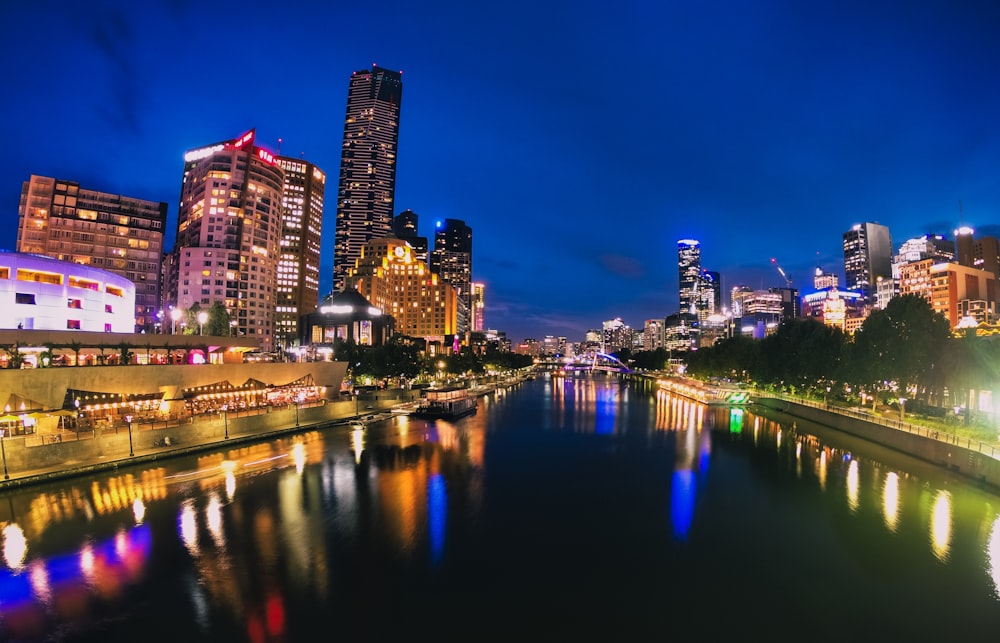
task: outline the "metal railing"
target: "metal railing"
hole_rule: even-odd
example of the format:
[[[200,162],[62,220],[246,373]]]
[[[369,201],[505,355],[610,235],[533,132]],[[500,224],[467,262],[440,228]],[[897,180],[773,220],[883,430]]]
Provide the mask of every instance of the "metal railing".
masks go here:
[[[758,398],[765,397],[781,400],[815,408],[848,417],[898,430],[984,454],[994,458],[1000,459],[1000,445],[987,443],[969,438],[963,438],[958,435],[910,423],[903,420],[899,420],[878,415],[866,410],[855,407],[842,407],[782,393],[757,389],[752,389],[754,396]]]

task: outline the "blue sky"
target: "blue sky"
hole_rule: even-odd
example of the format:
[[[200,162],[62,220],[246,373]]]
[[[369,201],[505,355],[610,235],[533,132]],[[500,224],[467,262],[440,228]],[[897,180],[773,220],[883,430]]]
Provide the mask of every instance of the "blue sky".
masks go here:
[[[772,256],[804,291],[817,264],[843,276],[841,234],[857,222],[874,221],[890,226],[894,245],[925,232],[949,234],[963,222],[985,235],[1000,231],[1000,4],[987,2],[812,2],[782,1],[414,3],[282,2],[61,2],[39,0],[0,7],[0,59],[4,60],[3,132],[7,150],[0,161],[0,220],[11,232],[0,246],[13,251],[20,185],[32,173],[78,181],[89,188],[168,202],[171,248],[184,151],[256,128],[258,144],[312,161],[331,174],[324,225],[321,294],[330,291],[336,186],[348,77],[373,63],[404,72],[396,209],[418,212],[421,234],[431,237],[436,219],[459,218],[473,228],[473,278],[487,285],[486,323],[516,341],[553,335],[579,340],[585,331],[617,316],[633,327],[678,311],[676,241],[687,237],[701,240],[703,267],[720,272],[726,289],[743,282],[755,288],[782,285]]]

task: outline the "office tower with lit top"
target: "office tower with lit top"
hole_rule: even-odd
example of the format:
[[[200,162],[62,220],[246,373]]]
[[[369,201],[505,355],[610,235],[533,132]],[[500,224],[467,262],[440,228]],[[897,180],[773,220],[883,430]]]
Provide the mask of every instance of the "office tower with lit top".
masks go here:
[[[260,339],[263,352],[274,349],[277,267],[279,258],[283,208],[284,172],[271,152],[254,144],[255,132],[251,130],[239,138],[191,150],[185,154],[176,240],[171,261],[173,268],[164,304],[186,311],[197,303],[201,310],[209,310],[215,302],[222,302],[234,322],[233,332]]]
[[[33,175],[22,184],[16,247],[17,251],[41,255],[107,270],[135,283],[135,332],[155,332],[160,302],[160,277],[163,248],[163,235],[167,214],[167,204],[87,189],[72,181]]]
[[[692,239],[682,239],[677,242],[678,252],[679,298],[680,312],[696,314],[696,305],[700,295],[699,289],[701,268],[700,255],[700,242]]]
[[[284,172],[282,225],[277,272],[275,331],[275,345],[286,349],[299,343],[299,323],[302,316],[315,312],[319,298],[319,266],[326,174],[314,164],[301,159],[280,156],[275,159]]]
[[[891,277],[892,246],[889,228],[877,223],[856,224],[848,231],[843,234],[843,248],[846,283],[846,289],[860,293],[865,303],[871,305],[875,303],[875,285],[878,277]]]
[[[371,69],[357,71],[352,74],[349,84],[342,147],[336,210],[333,277],[333,290],[338,293],[347,285],[346,277],[360,257],[363,248],[370,240],[391,234],[395,195],[397,150],[402,89],[401,73],[372,65]]]
[[[440,276],[442,280],[454,286],[459,295],[458,332],[463,334],[471,330],[470,321],[470,311],[472,307],[471,289],[472,261],[472,229],[461,220],[453,219],[446,219],[437,223],[434,239],[434,247],[431,252],[430,263],[431,272]]]
[[[485,284],[474,282],[471,285],[472,309],[471,307],[472,318],[471,329],[474,332],[484,332],[486,328],[484,320],[485,310]]]

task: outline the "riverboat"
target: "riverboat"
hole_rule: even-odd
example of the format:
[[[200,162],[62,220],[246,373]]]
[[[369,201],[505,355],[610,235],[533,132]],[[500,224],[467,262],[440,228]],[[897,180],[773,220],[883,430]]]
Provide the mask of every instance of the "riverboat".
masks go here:
[[[478,400],[469,389],[455,387],[439,389],[428,389],[420,403],[410,414],[415,417],[427,419],[456,419],[467,415],[476,413],[478,406]]]
[[[681,396],[712,406],[734,406],[745,405],[751,402],[749,392],[735,385],[728,383],[708,383],[686,378],[671,377],[666,379],[660,379],[658,383],[660,388]]]

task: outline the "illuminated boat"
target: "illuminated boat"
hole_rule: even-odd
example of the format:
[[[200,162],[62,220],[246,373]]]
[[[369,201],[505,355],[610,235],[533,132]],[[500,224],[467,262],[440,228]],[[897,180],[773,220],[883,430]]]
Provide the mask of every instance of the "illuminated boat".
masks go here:
[[[452,387],[454,388],[428,389],[420,403],[412,412],[410,416],[427,419],[454,419],[477,412],[478,400],[467,388]]]
[[[729,383],[708,383],[686,378],[672,377],[658,380],[659,387],[664,390],[712,406],[736,406],[750,404],[751,400],[749,392]]]

